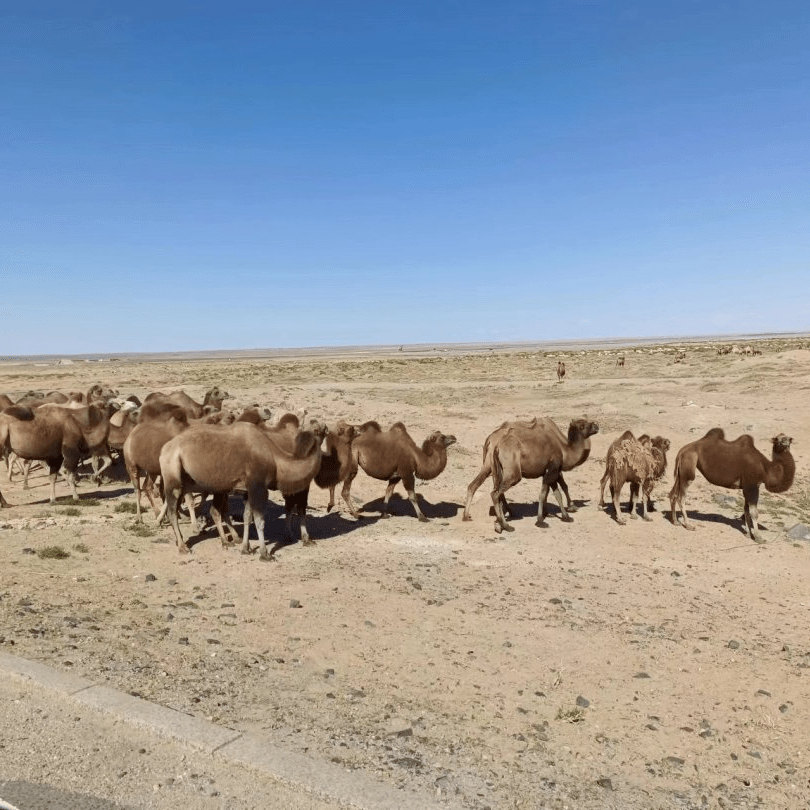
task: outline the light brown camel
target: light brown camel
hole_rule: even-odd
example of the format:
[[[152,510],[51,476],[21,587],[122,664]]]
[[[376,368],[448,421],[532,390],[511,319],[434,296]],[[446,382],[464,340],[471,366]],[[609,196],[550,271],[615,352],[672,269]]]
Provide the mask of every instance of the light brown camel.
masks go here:
[[[125,466],[136,496],[136,522],[142,522],[141,507],[141,492],[145,493],[155,514],[161,511],[156,502],[154,490],[160,475],[160,452],[165,444],[189,427],[189,421],[185,411],[177,405],[167,418],[154,419],[136,424],[123,442],[123,451]],[[185,498],[192,524],[192,530],[196,533],[199,529],[195,515],[193,499],[190,494]],[[145,475],[142,488],[141,484],[141,474]]]
[[[249,422],[258,425],[268,422],[272,417],[272,411],[266,407],[255,404],[253,406],[243,409],[235,421]]]
[[[351,468],[348,472],[342,490],[342,497],[355,519],[361,516],[351,501],[351,486],[359,468],[372,478],[387,481],[381,517],[389,518],[388,505],[396,484],[401,481],[420,521],[428,521],[419,505],[415,492],[415,479],[430,480],[435,478],[445,469],[447,461],[447,448],[456,442],[456,437],[435,431],[427,437],[420,448],[409,435],[404,424],[398,421],[387,431],[382,431],[378,423],[371,421],[361,426],[352,441],[351,456]]]
[[[144,400],[141,410],[141,421],[147,421],[158,417],[162,414],[170,413],[173,407],[178,406],[185,410],[189,418],[201,418],[206,414],[205,406],[211,406],[211,410],[220,410],[225,399],[230,398],[228,393],[215,386],[206,393],[203,403],[196,402],[182,390],[175,391],[168,394],[157,392],[150,393]]]
[[[484,444],[482,468],[469,485],[467,491],[467,498],[463,514],[463,520],[471,520],[470,510],[473,497],[478,488],[492,473],[491,451],[495,443],[510,429],[515,429],[520,437],[524,431],[538,431],[556,442],[562,454],[562,471],[568,471],[584,463],[590,455],[591,446],[590,437],[599,431],[598,424],[584,418],[572,420],[566,437],[553,420],[547,417],[535,418],[529,422],[516,420],[505,422],[488,436]],[[557,485],[566,496],[566,511],[576,511],[577,507],[573,504],[567,484],[561,472],[557,479]],[[508,504],[504,502],[502,508],[509,512]]]
[[[627,522],[622,516],[619,503],[621,490],[626,481],[630,483],[630,495],[629,512],[632,519],[636,519],[635,501],[641,492],[642,518],[649,521],[648,510],[654,485],[664,474],[666,467],[666,454],[670,445],[669,440],[659,436],[652,440],[645,435],[637,439],[627,430],[620,438],[612,443],[606,458],[606,468],[600,484],[600,507],[604,506],[604,486],[609,479],[614,511],[614,517],[619,524],[623,525]]]
[[[616,360],[616,366],[619,367],[624,367],[625,365],[625,355],[619,355]]]
[[[82,429],[69,411],[61,408],[41,410],[16,405],[5,409],[0,415],[0,448],[16,453],[22,459],[42,460],[48,464],[51,487],[51,503],[55,502],[56,479],[60,468],[63,464],[74,501],[79,499],[76,489],[76,470],[79,462],[83,440]],[[0,507],[8,505],[0,492]]]
[[[331,511],[335,504],[335,490],[338,484],[345,482],[352,469],[352,443],[357,433],[357,428],[341,420],[334,429],[330,429],[326,435],[320,469],[314,480],[318,487],[329,490],[329,501],[327,507],[327,512]],[[356,509],[351,502],[347,501],[350,512],[357,518]]]
[[[493,442],[490,456],[493,484],[491,496],[495,513],[495,532],[514,531],[514,527],[507,523],[504,511],[506,504],[505,492],[525,478],[530,479],[542,478],[542,482],[538,501],[537,526],[545,527],[546,503],[549,489],[553,489],[561,511],[561,520],[568,522],[572,520],[567,511],[558,484],[562,469],[562,451],[558,443],[544,431],[535,429],[510,428]]]
[[[566,369],[564,361],[558,361],[557,370],[557,376],[558,382],[562,382],[564,378],[566,373]]]
[[[272,559],[275,547],[268,554],[264,515],[268,489],[278,490],[284,495],[288,537],[290,536],[292,514],[297,511],[301,521],[301,540],[304,545],[312,544],[307,532],[305,522],[308,488],[320,466],[323,432],[299,431],[296,437],[294,452],[290,453],[278,446],[264,430],[247,422],[236,422],[228,426],[202,426],[183,432],[166,444],[160,454],[161,475],[164,482],[166,501],[160,517],[169,516],[179,552],[186,554],[189,550],[181,535],[177,519],[177,505],[180,495],[189,490],[212,493],[216,496],[212,512],[223,547],[228,545],[221,522],[222,515],[230,525],[227,513],[227,494],[235,490],[243,490],[247,493],[242,552],[250,554],[249,533],[251,516],[255,525],[260,544],[260,559]]]
[[[694,526],[688,523],[683,501],[688,487],[695,476],[695,470],[699,470],[710,483],[730,489],[742,489],[745,504],[742,519],[744,532],[757,542],[762,542],[758,529],[758,498],[760,485],[764,485],[769,492],[778,493],[787,491],[794,481],[795,463],[789,448],[793,439],[781,433],[772,439],[772,459],[768,460],[754,445],[752,437],[745,433],[733,441],[727,441],[722,428],[712,428],[704,437],[681,448],[677,455],[674,467],[674,484],[670,493],[671,521],[677,525],[677,508],[680,507],[684,527],[693,531]]]

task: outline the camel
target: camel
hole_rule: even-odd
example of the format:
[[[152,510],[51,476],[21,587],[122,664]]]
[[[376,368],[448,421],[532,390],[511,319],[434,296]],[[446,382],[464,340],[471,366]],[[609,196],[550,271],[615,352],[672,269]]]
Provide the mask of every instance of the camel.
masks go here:
[[[624,367],[625,365],[625,355],[619,355],[616,360],[616,366],[619,367]]]
[[[769,492],[780,493],[787,491],[793,483],[795,471],[795,463],[789,448],[793,439],[781,433],[772,439],[772,459],[768,460],[754,445],[753,438],[747,434],[743,434],[733,441],[727,441],[722,428],[712,428],[704,437],[681,448],[677,455],[674,467],[674,483],[670,493],[671,519],[673,524],[677,526],[676,509],[680,507],[684,527],[694,531],[694,526],[688,523],[683,501],[688,487],[695,476],[695,470],[699,470],[710,483],[730,489],[741,489],[744,496],[743,531],[756,542],[762,542],[758,529],[758,501],[760,485],[764,485]]]
[[[625,482],[630,482],[630,495],[629,512],[632,519],[636,519],[635,502],[641,489],[642,519],[649,521],[648,510],[654,485],[663,475],[666,468],[666,453],[670,446],[669,440],[659,436],[652,440],[645,435],[636,439],[630,431],[626,431],[622,436],[611,444],[606,457],[606,469],[600,483],[600,507],[604,507],[604,488],[609,479],[615,519],[621,526],[627,522],[622,516],[619,504],[621,490]]]
[[[159,519],[169,516],[179,552],[187,554],[189,550],[180,533],[177,518],[177,503],[180,495],[190,489],[215,494],[216,498],[212,511],[222,545],[229,545],[222,528],[221,514],[234,531],[227,514],[227,494],[234,490],[244,490],[247,495],[241,552],[250,554],[249,533],[251,517],[255,525],[260,544],[260,559],[272,560],[275,548],[268,553],[264,517],[268,489],[278,489],[284,497],[287,520],[287,531],[290,535],[292,513],[298,511],[301,522],[301,539],[304,546],[313,544],[306,531],[305,519],[308,488],[320,466],[323,432],[299,431],[296,437],[294,451],[290,454],[273,441],[265,430],[246,422],[236,422],[226,427],[202,426],[181,433],[164,446],[160,455],[160,467],[165,489],[165,503]]]
[[[141,411],[141,421],[147,421],[154,418],[159,418],[161,414],[170,414],[173,407],[179,406],[185,410],[189,418],[201,418],[206,414],[205,406],[211,406],[212,410],[220,410],[225,399],[230,398],[228,393],[215,386],[206,393],[202,404],[195,401],[182,390],[175,391],[168,394],[157,392],[149,394],[144,400]]]
[[[266,407],[255,404],[252,407],[243,409],[241,413],[236,419],[236,421],[249,422],[257,425],[267,423],[272,417],[272,411]]]
[[[56,499],[55,489],[59,468],[64,465],[74,501],[79,499],[76,489],[76,472],[84,439],[81,427],[70,411],[61,408],[47,409],[34,409],[15,405],[0,412],[0,448],[16,453],[20,458],[42,460],[48,464],[51,489],[50,503],[54,503]],[[0,492],[0,507],[8,505]]]
[[[314,480],[318,487],[329,490],[329,501],[327,507],[327,512],[331,511],[335,504],[335,489],[339,483],[345,482],[352,468],[352,443],[357,433],[357,428],[341,420],[337,424],[334,430],[329,430],[325,439],[325,445],[320,469]],[[357,518],[356,510],[351,502],[347,501],[350,512]]]
[[[562,382],[564,378],[566,373],[566,369],[564,361],[558,361],[557,370],[557,376],[558,382]]]
[[[361,426],[352,441],[351,454],[351,467],[347,473],[342,490],[342,497],[354,518],[361,517],[351,500],[351,485],[360,467],[372,478],[387,481],[381,517],[389,518],[388,505],[396,484],[401,481],[420,521],[427,522],[427,518],[420,507],[414,490],[416,477],[422,480],[433,480],[445,469],[447,461],[447,448],[458,441],[454,436],[435,431],[427,437],[420,448],[409,435],[404,424],[398,421],[387,431],[383,431],[378,423],[371,421]]]
[[[562,471],[568,471],[585,462],[589,456],[591,448],[590,436],[595,435],[599,429],[598,424],[583,418],[572,420],[566,437],[552,419],[545,417],[540,419],[536,417],[531,421],[507,421],[489,435],[484,444],[482,468],[467,488],[467,498],[463,514],[463,521],[471,520],[470,509],[474,494],[481,485],[492,473],[491,451],[494,445],[509,429],[516,429],[520,438],[524,431],[540,431],[556,442],[562,454]],[[561,472],[557,479],[556,487],[560,488],[565,495],[567,512],[576,511],[577,507],[573,504],[568,487]],[[509,505],[504,502],[503,507],[509,513]]]
[[[155,501],[154,486],[160,474],[160,452],[165,444],[190,426],[185,410],[176,406],[167,418],[138,422],[127,436],[123,444],[123,451],[125,466],[136,496],[136,522],[142,522],[141,509],[141,474],[145,475],[143,489],[156,516],[160,510]],[[198,531],[192,499],[190,495],[186,498],[194,533]]]
[[[561,520],[568,522],[572,520],[566,509],[558,483],[562,471],[563,459],[562,449],[554,439],[542,430],[532,429],[508,428],[505,433],[498,436],[493,443],[490,456],[493,484],[491,496],[495,512],[495,532],[514,531],[514,527],[507,524],[503,509],[506,505],[505,492],[525,478],[543,478],[538,503],[537,526],[545,527],[546,502],[549,489],[553,490],[561,511]]]

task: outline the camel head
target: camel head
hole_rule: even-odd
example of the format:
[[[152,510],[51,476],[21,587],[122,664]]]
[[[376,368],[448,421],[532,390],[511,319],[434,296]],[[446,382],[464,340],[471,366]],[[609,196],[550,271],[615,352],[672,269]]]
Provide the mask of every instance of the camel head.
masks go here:
[[[774,455],[781,454],[789,451],[793,439],[781,433],[772,438],[773,450]]]
[[[440,447],[446,448],[458,442],[454,435],[447,435],[443,434],[439,431],[433,431],[428,437],[425,444],[434,444]]]
[[[357,435],[358,431],[356,427],[341,420],[336,425],[334,433],[343,440],[350,441]]]
[[[583,418],[572,420],[569,426],[569,441],[574,433],[578,434],[585,438],[587,438],[599,432],[599,428],[598,423]]]
[[[656,447],[660,450],[664,452],[668,451],[670,447],[670,441],[667,439],[660,436],[656,436],[652,441],[652,446]]]

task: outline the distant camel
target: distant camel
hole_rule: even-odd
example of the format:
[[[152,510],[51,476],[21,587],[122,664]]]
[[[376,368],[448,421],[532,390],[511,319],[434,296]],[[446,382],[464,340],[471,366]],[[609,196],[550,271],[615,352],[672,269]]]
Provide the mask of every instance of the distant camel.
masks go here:
[[[591,448],[590,437],[599,431],[598,424],[583,418],[571,420],[567,437],[551,418],[545,417],[539,419],[535,417],[530,421],[507,421],[489,435],[484,444],[482,468],[468,486],[466,503],[463,514],[463,521],[471,520],[470,509],[474,494],[481,485],[492,473],[492,450],[496,442],[510,429],[515,429],[520,439],[524,431],[534,434],[536,430],[554,441],[560,449],[562,456],[562,469],[556,483],[565,494],[567,511],[576,511],[577,507],[573,505],[567,485],[562,475],[562,471],[568,471],[584,463],[589,456]],[[503,508],[509,513],[508,504],[504,503]]]
[[[420,521],[428,521],[420,507],[414,490],[415,479],[430,480],[435,478],[445,469],[447,461],[447,448],[456,442],[456,437],[436,431],[432,432],[419,447],[410,436],[404,424],[398,421],[387,431],[383,431],[378,423],[372,421],[362,425],[352,443],[352,463],[342,490],[342,497],[355,518],[361,517],[351,501],[351,485],[360,467],[371,477],[388,482],[383,501],[382,517],[389,518],[388,505],[396,484],[401,481]]]
[[[759,486],[763,484],[769,492],[778,493],[787,491],[794,481],[795,463],[790,450],[792,438],[780,433],[772,439],[772,459],[768,460],[754,445],[752,436],[744,434],[733,441],[726,441],[722,428],[712,428],[704,437],[681,448],[677,455],[674,468],[674,484],[670,493],[671,519],[673,524],[677,525],[677,508],[680,507],[684,527],[693,531],[694,527],[688,523],[683,501],[688,487],[695,476],[696,468],[712,484],[730,489],[741,489],[744,497],[743,529],[755,542],[762,542],[758,529],[758,507]]]
[[[557,370],[557,376],[558,382],[562,382],[564,378],[566,373],[566,369],[564,361],[558,361]]]
[[[621,355],[617,357],[616,362],[616,366],[619,367],[624,367],[625,365],[625,355]]]
[[[600,507],[604,506],[604,485],[609,481],[614,510],[614,517],[621,526],[627,522],[621,515],[620,504],[620,493],[625,482],[630,482],[630,493],[629,514],[632,519],[636,519],[635,502],[641,490],[642,516],[644,520],[650,520],[647,513],[654,485],[664,474],[666,467],[666,453],[670,445],[669,441],[659,436],[652,440],[646,435],[636,439],[630,431],[626,431],[620,438],[612,443],[607,454],[605,472],[600,483]]]

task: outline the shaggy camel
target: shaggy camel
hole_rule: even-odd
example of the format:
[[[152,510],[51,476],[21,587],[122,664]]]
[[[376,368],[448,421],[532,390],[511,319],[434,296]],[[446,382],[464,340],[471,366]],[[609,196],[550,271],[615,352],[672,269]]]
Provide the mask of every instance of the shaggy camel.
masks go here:
[[[381,517],[389,518],[388,505],[396,484],[401,481],[420,521],[428,521],[420,507],[414,490],[416,477],[422,480],[433,480],[445,469],[447,461],[447,448],[458,441],[454,436],[435,431],[427,437],[420,448],[409,435],[403,423],[397,422],[384,432],[378,423],[371,421],[361,426],[353,439],[351,449],[351,467],[347,473],[342,490],[342,497],[355,519],[361,516],[351,501],[351,485],[360,467],[370,477],[389,482],[385,491]]]
[[[616,366],[619,367],[624,367],[625,365],[625,355],[619,355],[616,360]]]
[[[255,525],[260,544],[260,559],[272,560],[275,548],[268,553],[264,517],[268,489],[278,490],[284,495],[288,537],[291,533],[292,512],[298,511],[301,521],[301,538],[303,545],[311,544],[305,525],[306,505],[309,486],[320,466],[323,432],[298,431],[293,454],[289,453],[274,442],[267,432],[247,422],[236,422],[226,427],[202,426],[183,432],[166,444],[160,452],[160,465],[166,498],[161,517],[169,516],[179,551],[186,554],[189,550],[180,533],[177,518],[178,497],[189,488],[216,495],[212,512],[222,544],[228,546],[221,521],[223,515],[232,530],[227,513],[227,494],[235,490],[243,490],[247,493],[242,552],[250,554],[249,533],[251,516]]]
[[[79,499],[76,489],[76,472],[84,439],[81,427],[68,410],[58,408],[41,410],[14,405],[0,413],[0,448],[16,453],[20,458],[46,461],[48,465],[51,488],[51,503],[55,502],[55,492],[57,475],[61,466],[65,467],[67,480],[74,500]],[[8,505],[0,492],[0,507]]]
[[[793,439],[781,433],[772,439],[772,459],[768,460],[754,445],[752,437],[745,433],[733,441],[727,441],[722,428],[714,428],[700,439],[681,448],[677,455],[674,468],[674,484],[670,493],[671,519],[673,524],[677,525],[676,509],[680,507],[684,527],[692,531],[695,527],[688,522],[683,502],[688,487],[695,476],[695,470],[699,470],[710,483],[726,488],[742,490],[745,505],[742,519],[744,532],[756,542],[762,542],[758,529],[758,501],[760,484],[770,492],[779,493],[787,491],[793,483],[795,471],[795,463],[789,448]]]
[[[149,394],[145,399],[142,406],[140,418],[142,422],[159,417],[163,414],[171,413],[172,408],[178,406],[185,410],[189,418],[198,419],[206,414],[205,407],[210,406],[212,410],[220,410],[225,399],[230,398],[228,393],[215,386],[206,393],[202,404],[198,403],[181,390],[175,391],[168,394],[157,392]]]
[[[557,376],[558,382],[562,382],[564,377],[565,377],[566,371],[565,363],[562,361],[558,361],[557,370]]]
[[[507,421],[489,435],[484,444],[482,468],[467,488],[467,498],[463,514],[463,520],[471,520],[470,510],[473,497],[478,488],[492,473],[491,451],[494,445],[509,429],[516,429],[520,438],[524,431],[538,431],[553,439],[560,448],[562,455],[562,471],[568,471],[584,463],[589,456],[591,448],[590,437],[599,431],[598,424],[583,418],[571,420],[567,438],[553,420],[547,417],[539,419],[535,417],[531,422],[519,421]],[[567,484],[561,472],[557,479],[557,485],[565,495],[567,511],[576,511],[577,507],[573,504]],[[504,501],[503,508],[509,513],[508,504]]]
[[[630,431],[626,431],[620,438],[612,443],[606,458],[606,468],[600,484],[600,507],[604,506],[604,487],[609,479],[612,499],[614,507],[614,517],[621,526],[627,522],[622,516],[619,503],[621,490],[625,482],[630,482],[630,496],[629,511],[631,519],[636,519],[635,502],[641,491],[642,518],[649,521],[648,510],[654,485],[664,474],[666,467],[666,454],[670,445],[669,440],[659,436],[652,440],[646,435],[636,439]]]
[[[549,489],[553,489],[561,511],[561,519],[567,522],[572,520],[567,511],[558,484],[562,469],[563,455],[559,444],[542,430],[522,430],[518,428],[510,428],[493,442],[490,456],[493,484],[491,496],[495,513],[495,532],[514,531],[514,527],[509,525],[504,514],[506,503],[505,493],[524,478],[531,479],[542,478],[539,500],[536,526],[545,527],[546,503]]]
[[[329,502],[327,506],[327,512],[331,511],[335,504],[335,489],[339,483],[345,482],[352,468],[352,443],[357,433],[357,428],[341,420],[337,424],[334,430],[329,430],[325,438],[324,449],[320,469],[314,480],[318,487],[329,490]],[[356,512],[352,503],[347,501],[347,505],[351,513],[356,516]]]

